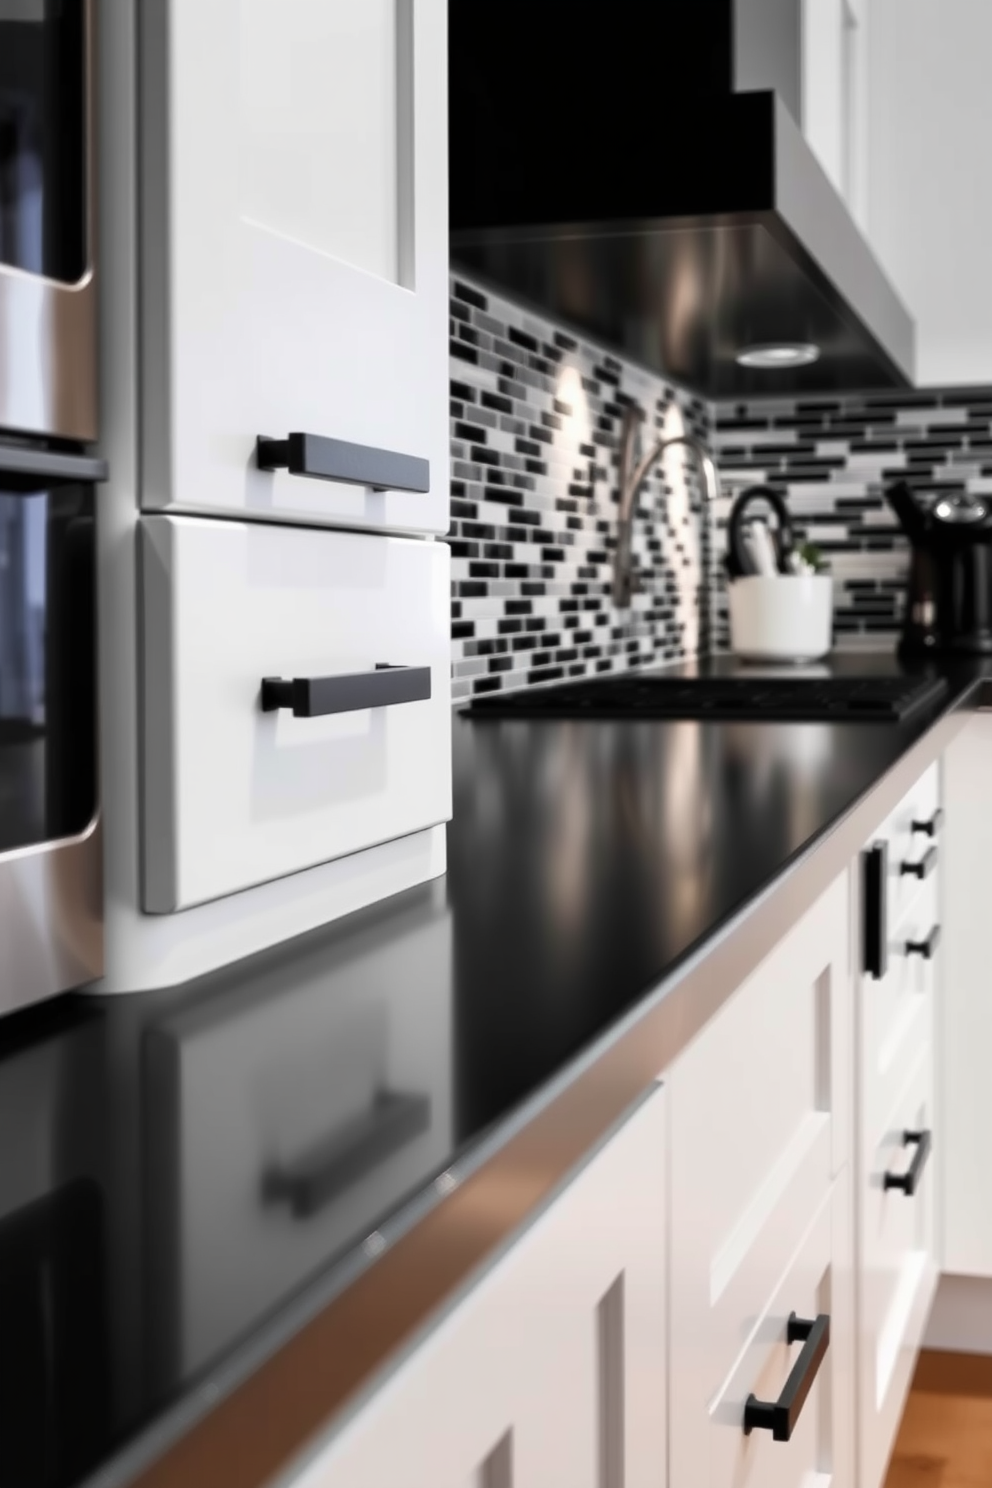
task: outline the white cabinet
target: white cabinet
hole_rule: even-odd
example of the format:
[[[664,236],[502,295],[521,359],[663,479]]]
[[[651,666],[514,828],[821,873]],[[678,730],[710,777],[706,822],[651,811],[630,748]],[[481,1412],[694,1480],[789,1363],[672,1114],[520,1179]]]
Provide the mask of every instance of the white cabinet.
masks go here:
[[[159,515],[142,522],[145,762],[144,906],[154,912],[181,909],[442,824],[451,814],[450,656],[449,651],[450,565],[447,544],[384,536]]]
[[[446,5],[437,0],[164,0],[141,9],[142,199],[142,506],[251,517],[442,532],[448,527],[447,172]],[[395,490],[392,474],[344,483],[256,468],[256,437],[281,439],[298,432],[427,461],[427,490]]]
[[[988,87],[988,65],[992,50],[992,9],[987,0],[870,0],[870,241],[917,324],[917,380],[924,386],[983,384],[992,380],[992,298],[988,293],[988,244],[992,231],[992,190],[987,169],[988,142],[992,128],[992,96]]]
[[[948,1145],[935,1121],[933,1080],[934,1008],[941,949],[940,896],[944,829],[938,768],[935,764],[915,784],[876,832],[863,864],[861,913],[865,970],[860,978],[858,1004],[860,1113],[857,1146],[857,1235],[860,1479],[865,1488],[877,1488],[884,1476],[934,1294],[937,1277],[932,1149]]]
[[[657,1086],[621,1128],[470,1292],[407,1357],[367,1404],[313,1458],[294,1481],[294,1488],[571,1488],[662,1488],[666,1481],[666,1331],[665,1092]]]
[[[803,133],[830,179],[848,205],[858,225],[865,230],[868,213],[868,0],[801,0],[801,89]]]
[[[990,951],[992,840],[992,712],[977,713],[947,750],[944,783],[947,816],[943,868],[945,941],[941,1014],[940,1069],[941,1111],[945,1136],[942,1166],[942,1258],[945,1271],[978,1278],[992,1278],[992,1083],[989,1068],[992,1041],[992,955]]]
[[[853,1482],[854,1337],[850,1175],[851,968],[849,962],[849,885],[845,874],[788,934],[672,1068],[669,1084],[671,1107],[671,1468],[673,1484],[800,1486],[813,1473],[842,1485]],[[803,1352],[789,1334],[791,1313],[811,1324],[829,1317],[829,1344],[823,1357],[802,1358],[809,1391],[788,1441],[774,1440],[765,1429],[744,1430],[748,1396],[775,1402]]]

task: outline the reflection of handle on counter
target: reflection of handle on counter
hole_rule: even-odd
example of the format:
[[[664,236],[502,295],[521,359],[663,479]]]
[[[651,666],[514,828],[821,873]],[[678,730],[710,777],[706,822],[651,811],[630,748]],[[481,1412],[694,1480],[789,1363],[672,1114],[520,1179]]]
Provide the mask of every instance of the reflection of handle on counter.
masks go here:
[[[304,1218],[313,1215],[344,1190],[430,1127],[430,1096],[381,1091],[369,1109],[333,1132],[328,1138],[298,1158],[270,1169],[264,1176],[262,1185],[263,1199],[268,1202],[286,1201],[295,1217]]]

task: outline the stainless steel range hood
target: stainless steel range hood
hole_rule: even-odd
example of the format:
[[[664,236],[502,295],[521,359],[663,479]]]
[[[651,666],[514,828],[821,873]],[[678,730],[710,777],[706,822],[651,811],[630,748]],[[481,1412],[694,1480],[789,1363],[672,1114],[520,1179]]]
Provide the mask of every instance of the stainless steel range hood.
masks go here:
[[[915,325],[786,106],[788,61],[756,43],[756,19],[799,8],[796,0],[670,0],[645,8],[641,0],[612,0],[611,6],[562,0],[450,0],[452,261],[711,398],[907,386],[914,377]],[[768,370],[741,366],[736,359],[744,348],[767,343],[812,343],[821,353],[812,365]],[[763,58],[778,90],[734,92],[742,72],[758,78]]]

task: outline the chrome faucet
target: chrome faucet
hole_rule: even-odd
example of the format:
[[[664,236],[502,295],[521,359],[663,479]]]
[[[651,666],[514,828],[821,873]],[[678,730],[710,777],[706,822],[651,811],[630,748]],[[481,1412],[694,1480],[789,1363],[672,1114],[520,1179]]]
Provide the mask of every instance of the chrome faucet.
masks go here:
[[[708,501],[717,499],[720,493],[719,474],[715,462],[703,444],[693,436],[687,434],[659,438],[635,466],[634,459],[638,427],[644,416],[639,407],[627,406],[621,431],[620,492],[616,550],[613,580],[613,602],[616,608],[624,609],[630,606],[632,595],[640,590],[641,584],[633,568],[632,538],[638,492],[652,467],[667,449],[682,445],[693,453],[702,472]]]

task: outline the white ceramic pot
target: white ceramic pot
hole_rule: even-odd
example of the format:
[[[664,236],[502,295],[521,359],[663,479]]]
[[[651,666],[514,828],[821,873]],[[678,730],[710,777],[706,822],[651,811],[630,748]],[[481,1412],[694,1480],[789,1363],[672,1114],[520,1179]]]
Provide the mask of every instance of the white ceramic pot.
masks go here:
[[[731,646],[734,654],[757,661],[809,661],[822,657],[830,650],[832,638],[832,578],[828,575],[803,575],[751,576],[739,578],[728,584]]]

